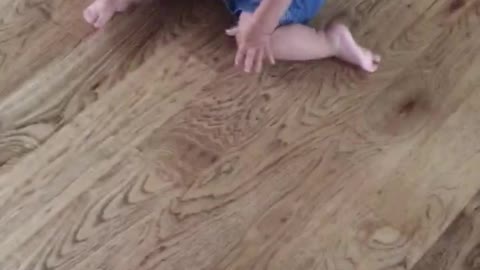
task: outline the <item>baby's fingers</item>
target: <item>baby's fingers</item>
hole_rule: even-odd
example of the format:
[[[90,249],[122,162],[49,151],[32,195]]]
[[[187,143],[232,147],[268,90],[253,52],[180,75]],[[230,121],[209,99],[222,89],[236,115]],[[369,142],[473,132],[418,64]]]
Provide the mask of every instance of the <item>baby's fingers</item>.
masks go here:
[[[259,50],[256,56],[256,72],[259,73],[262,71],[264,58],[264,50]]]
[[[271,49],[271,45],[269,41],[266,47],[266,53],[269,60],[272,65],[275,65],[275,60],[272,48]]]
[[[249,49],[246,53],[244,70],[246,71],[244,72],[250,73],[255,62],[255,57],[256,59],[257,54],[255,49]]]
[[[233,27],[231,28],[226,30],[226,34],[229,36],[235,36],[237,35],[239,31],[238,27]]]
[[[235,66],[239,66],[242,65],[245,59],[246,51],[243,47],[240,47],[237,51],[236,55],[235,56]]]

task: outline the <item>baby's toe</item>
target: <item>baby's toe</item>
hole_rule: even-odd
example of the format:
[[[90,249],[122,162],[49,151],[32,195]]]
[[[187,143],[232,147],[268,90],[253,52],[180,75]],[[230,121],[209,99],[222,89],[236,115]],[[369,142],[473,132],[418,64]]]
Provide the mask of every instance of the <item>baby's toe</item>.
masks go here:
[[[362,68],[366,71],[370,72],[374,72],[378,70],[380,61],[381,61],[381,56],[377,54],[376,54],[371,51],[367,49],[363,48],[364,56],[363,54]]]
[[[106,24],[111,18],[113,14],[113,12],[106,11],[106,12],[100,14],[100,15],[94,24],[94,25],[96,28],[100,28],[106,25]]]
[[[370,73],[377,71],[378,67],[378,65],[374,63],[369,63],[371,64],[365,64],[361,66],[363,70],[367,71],[368,72],[372,72]]]
[[[83,14],[85,21],[89,23],[90,24],[94,25],[96,22],[98,18],[98,12],[96,11],[94,6],[90,6],[84,10]]]
[[[376,72],[378,70],[379,66],[377,63],[372,63],[371,68],[370,66],[369,72]]]

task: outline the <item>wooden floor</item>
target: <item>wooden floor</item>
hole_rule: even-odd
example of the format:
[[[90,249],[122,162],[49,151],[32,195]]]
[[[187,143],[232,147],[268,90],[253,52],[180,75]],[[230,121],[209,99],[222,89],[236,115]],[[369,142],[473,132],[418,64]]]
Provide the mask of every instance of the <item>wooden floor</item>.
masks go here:
[[[385,59],[379,72],[370,76],[338,62],[285,63],[272,67],[260,76],[246,76],[232,67],[235,44],[222,33],[231,21],[219,1],[164,1],[146,5],[114,19],[107,28],[96,33],[81,20],[81,10],[90,3],[85,0],[0,0],[0,270],[210,270],[219,269],[242,270],[400,270],[480,270],[480,0],[330,0],[315,23],[319,27],[338,15],[348,23],[362,44],[380,51]]]

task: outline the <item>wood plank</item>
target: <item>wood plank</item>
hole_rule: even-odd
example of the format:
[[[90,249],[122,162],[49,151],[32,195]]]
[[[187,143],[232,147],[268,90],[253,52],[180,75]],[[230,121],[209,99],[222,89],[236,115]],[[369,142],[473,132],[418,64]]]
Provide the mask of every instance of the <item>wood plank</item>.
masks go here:
[[[199,269],[225,269],[222,260],[229,261],[230,253],[237,249],[248,245],[251,255],[275,238],[275,231],[282,230],[280,226],[289,220],[290,209],[299,206],[295,203],[287,207],[282,203],[271,216],[269,210],[277,201],[290,193],[300,194],[313,187],[316,193],[326,186],[308,176],[338,165],[338,169],[344,168],[346,160],[334,154],[338,146],[325,149],[327,144],[321,143],[324,137],[314,141],[293,146],[282,151],[282,156],[275,152],[275,156],[263,152],[258,146],[265,146],[261,143],[254,143],[246,149],[249,155],[233,152],[227,160],[223,161],[214,169],[207,171],[202,182],[197,182],[174,201],[170,207],[158,212],[142,222],[135,225],[127,232],[114,239],[103,248],[79,265],[77,269],[103,267],[109,269],[190,269],[194,266]],[[252,151],[257,147],[257,155],[267,159],[259,165],[257,158],[245,165],[247,157],[252,157]],[[347,134],[344,139],[352,144],[348,146],[343,144],[343,149],[356,146],[358,139]],[[108,248],[126,256],[124,261],[119,261],[109,254]],[[339,130],[333,127],[330,131],[334,134]],[[246,264],[237,269],[249,269]],[[315,169],[320,164],[321,169]]]
[[[161,10],[158,3],[141,7],[128,16],[120,17],[111,27],[86,38],[80,43],[71,35],[63,31],[65,38],[55,31],[57,25],[45,24],[41,31],[24,33],[34,43],[28,43],[28,48],[39,48],[39,50],[30,50],[25,54],[16,51],[24,38],[17,35],[9,43],[8,60],[5,64],[8,68],[1,76],[0,80],[3,88],[0,104],[0,165],[8,163],[10,167],[25,154],[32,151],[49,139],[53,133],[69,122],[79,113],[102,96],[132,71],[140,67],[157,50],[163,50],[172,42],[184,43],[184,40],[197,40],[202,43],[205,38],[200,38],[201,33],[218,18],[201,16],[196,12],[203,11],[198,2],[187,5],[171,2],[164,2]],[[78,10],[78,1],[67,1],[57,9],[61,10]],[[12,64],[8,62],[17,53],[24,55]],[[19,23],[12,23],[11,28],[16,29],[23,26]],[[180,22],[178,16],[184,17]],[[45,52],[44,47],[51,48]]]
[[[477,266],[478,250],[480,235],[479,229],[480,223],[478,210],[480,206],[480,194],[476,194],[476,196],[469,202],[467,206],[447,229],[439,239],[412,269],[415,270],[425,270],[432,269],[445,270],[449,269],[462,270],[474,270]]]
[[[273,269],[303,269],[313,265],[320,267],[323,258],[328,263],[349,266],[342,253],[335,253],[337,249],[323,255],[319,262],[311,260],[311,255],[326,251],[340,234],[327,238],[328,232],[333,232],[339,224],[350,224],[351,219],[337,214],[336,223],[325,225],[316,221],[337,213],[340,205],[346,204],[345,196],[349,196],[366,182],[361,181],[353,186],[348,180],[365,170],[365,165],[368,160],[373,164],[379,164],[386,154],[378,153],[378,146],[360,136],[350,128],[342,124],[322,121],[316,126],[291,125],[298,120],[292,112],[298,112],[304,102],[310,98],[305,92],[285,94],[284,83],[274,83],[269,76],[261,79],[261,87],[249,80],[240,84],[242,79],[230,74],[207,86],[205,92],[197,96],[185,109],[165,123],[150,131],[150,135],[136,142],[140,151],[158,168],[175,176],[176,181],[187,189],[167,208],[163,208],[130,228],[125,233],[111,239],[108,243],[78,265],[77,269],[102,267],[106,269],[148,269],[152,268],[171,269],[190,269],[194,266],[200,269],[211,267],[248,269],[265,268],[271,264]],[[318,226],[325,226],[321,240],[324,244],[317,246],[306,236],[300,236],[301,244],[281,249],[282,241],[289,242],[304,230],[315,230]],[[379,219],[374,212],[364,209],[352,217],[365,214],[372,219]],[[283,260],[274,253],[278,250],[288,253],[288,261]],[[241,89],[230,88],[228,84],[243,85]],[[453,103],[444,114],[448,115],[457,103]],[[396,164],[401,157],[394,156],[392,163]],[[122,255],[120,261],[110,250]],[[259,129],[267,123],[271,124],[267,129]],[[244,121],[250,113],[252,122]],[[212,243],[214,236],[221,239]],[[386,173],[387,166],[379,174]],[[307,244],[307,248],[300,247]]]
[[[431,246],[480,188],[476,168],[479,161],[478,151],[480,144],[477,140],[479,132],[478,125],[478,108],[480,101],[480,96],[477,90],[480,85],[477,74],[480,61],[477,56],[475,64],[457,86],[453,88],[458,93],[464,91],[471,93],[461,107],[444,122],[440,130],[416,147],[399,166],[398,171],[403,172],[405,176],[401,182],[397,179],[391,179],[376,191],[377,196],[369,196],[375,203],[368,205],[382,205],[382,208],[376,207],[375,211],[387,222],[394,225],[400,231],[411,239],[405,247],[409,249],[404,258],[397,262],[411,266],[421,257],[424,251]],[[399,205],[398,201],[408,195],[408,199]],[[454,93],[452,98],[456,98]]]
[[[186,56],[180,49],[173,45],[170,49],[157,51],[141,68],[131,74],[127,79],[82,113],[70,124],[66,125],[41,147],[42,150],[31,153],[10,171],[0,177],[1,194],[0,201],[2,216],[0,220],[0,240],[2,247],[0,251],[0,262],[6,263],[4,258],[32,237],[54,217],[68,207],[70,203],[96,183],[101,180],[102,173],[109,170],[108,164],[129,153],[128,145],[144,136],[148,136],[149,131],[160,125],[184,106],[201,89],[202,85],[211,80],[214,74],[190,56]],[[119,179],[107,177],[109,181],[115,183]],[[23,223],[24,231],[15,229]],[[162,181],[172,181],[168,177]],[[144,84],[144,79],[150,83]],[[10,179],[16,179],[13,184]]]
[[[402,143],[395,144],[395,137],[386,137],[386,145],[400,147],[387,147],[383,157],[370,161],[366,158],[358,169],[358,176],[349,175],[344,181],[353,181],[340,193],[339,198],[324,206],[319,206],[318,214],[313,214],[308,230],[279,252],[275,252],[278,244],[267,253],[262,254],[261,258],[268,258],[271,269],[302,269],[302,267],[315,269],[331,268],[350,269],[409,269],[428,246],[438,235],[440,231],[460,210],[472,194],[479,188],[473,168],[474,164],[478,164],[477,158],[472,158],[471,154],[478,148],[477,130],[478,124],[476,104],[480,99],[475,91],[478,87],[478,72],[479,60],[474,53],[479,48],[478,39],[472,38],[469,45],[455,52],[451,60],[438,58],[439,74],[431,74],[432,78],[444,78],[437,83],[435,94],[445,98],[445,102],[429,119],[447,114],[451,114],[447,121],[436,122],[443,126],[439,129],[435,125],[428,127],[429,135],[399,137],[409,143],[415,142],[415,148],[408,147],[402,150]],[[442,218],[422,215],[426,208],[438,206],[438,199],[443,207],[434,215],[446,215]],[[417,67],[421,69],[422,65],[437,56],[438,50],[428,50]],[[405,157],[400,163],[400,168],[392,173],[387,170],[398,163],[397,155]],[[383,147],[379,138],[371,139],[366,137],[373,147]],[[476,18],[467,25],[474,27],[478,18],[477,11],[472,11],[470,19]],[[450,42],[452,49],[445,48],[445,53],[453,53],[457,48],[453,37]],[[455,66],[461,70],[451,69],[450,63],[457,60],[464,65],[467,58],[465,66]],[[455,86],[445,82],[455,76],[460,76]],[[333,181],[337,187],[343,178],[336,177]],[[372,191],[363,193],[363,187],[367,190],[375,186],[379,188]],[[469,28],[459,27],[459,36]],[[458,109],[458,105],[466,98],[468,101]],[[452,152],[452,148],[463,146],[459,151]],[[463,138],[468,138],[468,144],[461,144]],[[449,174],[440,177],[441,172],[445,172],[450,169]],[[357,197],[351,204],[347,198]],[[396,151],[405,151],[406,155],[401,155]],[[412,74],[420,71],[414,67]],[[477,58],[473,63],[468,57]],[[442,189],[441,185],[454,188]],[[466,164],[458,168],[454,164]],[[463,55],[459,60],[457,52]],[[382,179],[382,171],[387,173]],[[440,157],[437,161],[431,157]],[[302,264],[309,262],[308,267]],[[292,256],[299,260],[291,260]],[[283,239],[289,239],[287,234]]]
[[[7,259],[1,260],[0,265],[5,269],[42,269],[42,267],[69,268],[76,264],[109,241],[114,236],[121,233],[153,212],[159,207],[165,207],[173,197],[179,193],[180,189],[158,172],[151,169],[135,151],[124,150],[122,154],[110,156],[108,160],[97,157],[94,168],[82,173],[75,181],[49,203],[45,204],[48,208],[41,210],[42,215],[49,215],[51,210],[55,214],[55,218],[42,220],[48,222],[37,231],[38,224],[28,224],[25,228],[29,227],[28,231],[35,232],[35,236],[21,246],[18,253],[11,253]],[[43,191],[31,191],[40,195]],[[93,158],[94,154],[90,154],[89,159]]]
[[[477,178],[478,153],[472,156],[478,148],[478,103],[480,99],[478,92],[473,93],[457,112],[451,115],[438,131],[433,132],[428,143],[418,145],[400,164],[400,168],[378,179],[398,153],[392,152],[382,155],[372,155],[372,143],[358,144],[354,150],[347,148],[351,165],[348,171],[344,171],[345,163],[338,167],[342,172],[333,172],[329,175],[322,175],[323,167],[311,175],[311,184],[281,200],[265,214],[265,218],[248,231],[254,236],[244,238],[245,242],[236,246],[230,258],[222,263],[220,269],[399,269],[409,269],[429,245],[469,199],[480,188]],[[479,58],[456,89],[469,93],[479,85],[478,75]],[[467,138],[469,150],[466,155],[451,154],[447,159],[447,153],[452,153],[450,146],[457,146],[461,138]],[[439,172],[431,156],[443,157],[443,163],[452,165]],[[330,163],[339,162],[337,155],[327,163],[334,168]],[[409,172],[423,172],[420,176]],[[465,153],[462,149],[454,153]],[[356,159],[363,161],[355,164]],[[465,164],[458,167],[454,164]]]
[[[480,82],[477,75],[480,58],[459,69],[460,77],[455,85],[443,84],[436,93],[447,98],[442,111],[451,115],[446,122],[441,120],[441,129],[435,128],[431,135],[419,140],[400,164],[397,170],[388,174],[382,179],[377,180],[380,171],[390,167],[389,163],[397,156],[396,149],[388,148],[387,155],[370,163],[367,158],[359,169],[359,176],[351,176],[350,181],[359,182],[357,186],[350,184],[344,193],[357,198],[351,204],[344,198],[330,204],[335,208],[328,212],[322,207],[312,219],[309,230],[279,253],[274,253],[269,266],[273,269],[301,269],[303,263],[310,261],[313,269],[336,267],[343,269],[409,269],[429,245],[465,204],[479,187],[474,167],[478,162],[478,156],[472,157],[478,147],[478,104],[480,97],[476,91]],[[469,46],[464,47],[464,60],[478,49],[478,41],[474,38]],[[298,261],[281,259],[288,255],[300,258]],[[466,101],[459,109],[457,104],[459,98]],[[456,71],[450,69],[447,78],[451,78]],[[379,188],[364,193],[363,188],[367,190],[375,186]],[[449,66],[449,59],[438,66]],[[446,89],[456,89],[451,93],[447,92],[441,93]],[[436,52],[433,50],[426,53],[425,60],[429,54]],[[336,177],[333,181],[338,182],[340,178]],[[453,59],[463,61],[454,56]],[[445,115],[439,111],[437,115]],[[469,141],[462,145],[461,141]],[[457,146],[461,149],[453,151]],[[472,28],[477,23],[471,23]],[[462,74],[467,69],[467,75]],[[448,110],[447,105],[453,107]],[[261,256],[268,257],[268,253]],[[367,140],[373,142],[379,140]]]
[[[444,9],[420,4],[413,9],[406,1],[358,1],[353,10],[370,19],[355,28],[360,36],[392,56],[381,72],[367,79],[359,73],[330,62],[279,67],[258,77],[242,77],[232,69],[220,70],[227,62],[211,63],[208,53],[219,56],[232,52],[220,47],[223,37],[190,45],[187,38],[174,45],[155,44],[152,56],[103,95],[0,178],[0,268],[5,269],[247,269],[403,269],[411,267],[479,187],[476,180],[479,157],[475,151],[478,140],[478,70],[480,58],[474,55],[479,48],[478,11],[474,9],[445,23]],[[390,113],[412,96],[415,102],[412,109],[402,118]],[[368,31],[378,27],[378,21],[385,21],[390,30]],[[402,17],[406,20],[388,24],[386,19]],[[469,144],[458,144],[467,137]]]
[[[387,260],[387,257],[393,260],[397,258],[403,258],[405,250],[401,248],[389,247],[392,249],[390,253],[382,254],[382,250],[377,251],[375,246],[369,247],[370,243],[360,242],[357,251],[355,245],[349,247],[350,243],[355,243],[351,237],[356,237],[358,233],[366,232],[370,234],[374,228],[368,229],[369,223],[375,224],[380,229],[385,228],[385,230],[379,230],[377,235],[373,234],[367,236],[380,237],[390,237],[390,232],[397,233],[389,227],[382,227],[382,223],[385,224],[382,216],[366,207],[359,201],[355,201],[355,204],[346,204],[347,199],[344,197],[350,198],[359,191],[359,187],[364,186],[367,188],[371,188],[376,185],[383,186],[383,181],[389,179],[387,174],[385,179],[381,179],[382,173],[388,172],[388,169],[397,164],[401,159],[396,158],[405,156],[399,152],[390,152],[387,156],[371,154],[377,149],[384,144],[377,145],[375,140],[368,140],[363,144],[371,146],[363,146],[370,150],[363,153],[359,150],[352,152],[358,154],[357,158],[352,157],[351,161],[362,160],[361,164],[344,172],[345,175],[333,174],[329,184],[333,186],[325,191],[322,195],[312,195],[313,197],[306,197],[306,190],[310,190],[311,186],[307,189],[302,189],[303,193],[297,195],[284,203],[280,203],[279,211],[285,211],[287,205],[291,205],[299,199],[295,198],[304,198],[307,205],[315,200],[311,200],[317,196],[321,198],[329,197],[325,194],[336,194],[338,191],[342,196],[338,195],[341,199],[338,198],[329,202],[320,201],[314,205],[319,205],[318,215],[312,217],[310,225],[312,227],[304,237],[300,237],[288,247],[282,248],[283,241],[289,241],[295,234],[293,226],[280,231],[291,232],[284,235],[274,243],[264,248],[264,253],[259,252],[259,243],[252,240],[252,243],[247,246],[239,245],[237,249],[244,250],[243,255],[235,258],[239,254],[233,256],[231,269],[261,269],[269,267],[272,269],[297,269],[329,267],[339,267],[342,269],[378,269],[388,266],[391,261]],[[438,108],[438,114],[444,117],[455,112],[462,100],[465,100],[475,88],[467,85],[462,86],[458,84],[461,81],[470,81],[466,78],[472,79],[477,74],[478,60],[473,63],[467,59],[478,49],[478,43],[475,43],[475,38],[472,38],[470,43],[459,49],[458,53],[464,56],[458,62],[463,63],[452,73],[445,73],[444,80],[449,80],[457,76],[461,76],[451,82],[457,85],[444,84],[440,81],[441,89],[438,94],[445,99],[445,107]],[[413,69],[412,73],[424,69],[423,64],[430,62],[432,55],[436,55],[438,50],[429,50],[422,58],[419,65]],[[397,197],[391,196],[392,204],[384,207],[380,207],[382,200],[376,201],[373,209],[385,209],[385,212],[391,213],[395,213],[393,206],[398,204]],[[459,120],[464,116],[469,115],[477,116],[476,112],[471,112],[468,105],[465,110],[460,114],[456,115],[451,122],[465,124]],[[450,58],[440,58],[438,65],[446,70],[441,72],[446,72],[452,59],[458,59],[456,53]],[[473,178],[466,178],[464,183],[466,188],[471,188],[475,191]],[[415,261],[416,256],[415,252],[412,254],[408,254],[408,265]],[[394,180],[403,182],[409,178],[404,178],[400,171]],[[409,140],[404,139],[410,142],[421,141],[422,136],[415,137],[414,134]],[[438,126],[433,125],[428,129],[430,134],[434,134],[438,128]],[[450,133],[442,130],[438,132],[447,138],[452,138]],[[316,132],[310,136],[314,137],[322,137],[325,128],[320,132]],[[445,49],[445,53],[449,51],[449,46],[456,44],[455,39],[452,39]],[[426,148],[426,151],[439,148],[438,146],[446,142],[442,140],[442,143]],[[458,91],[451,95],[447,90],[455,87],[459,87]],[[471,121],[464,126],[477,126],[475,120],[470,117]],[[447,201],[453,208],[458,210],[457,202],[451,201]],[[274,230],[265,232],[269,240]],[[464,30],[460,26],[458,35],[461,37]],[[465,70],[469,70],[468,76],[462,77]],[[475,130],[470,129],[465,132],[476,134]],[[360,196],[364,199],[370,197],[371,193],[367,192],[366,197]],[[390,139],[389,143],[395,145],[395,140]],[[268,218],[264,221],[272,226],[269,221],[273,222]],[[328,225],[326,225],[320,220],[328,220]],[[472,26],[476,25],[475,20],[468,25]],[[464,190],[451,194],[463,194]],[[318,177],[321,172],[311,174]],[[344,240],[339,239],[342,235],[346,235]],[[298,133],[300,129],[295,129],[294,135]],[[368,162],[372,155],[376,158]],[[465,172],[460,171],[458,175],[464,175]],[[436,123],[444,123],[443,119]],[[425,162],[429,156],[425,154]],[[339,225],[346,221],[345,226]],[[410,193],[400,193],[406,196]],[[455,158],[462,158],[462,156],[455,156]],[[473,11],[474,17],[477,11]],[[324,177],[322,181],[328,181]],[[366,254],[373,256],[365,257]],[[451,129],[456,131],[457,127]],[[359,176],[354,177],[357,172]],[[381,180],[375,183],[376,179]],[[372,167],[367,166],[372,163]],[[365,171],[370,174],[365,175]],[[397,190],[392,187],[392,191]],[[349,211],[348,207],[353,207]],[[322,254],[318,259],[319,253]],[[445,178],[446,181],[451,178]],[[352,181],[357,184],[351,184]],[[323,207],[322,203],[327,205]],[[298,258],[298,261],[292,258]],[[340,183],[344,182],[345,186]],[[450,130],[448,126],[446,130]],[[347,205],[344,207],[339,205]],[[403,241],[402,237],[399,241]],[[281,252],[277,252],[280,248]],[[403,147],[401,143],[398,144]],[[435,233],[432,231],[434,237]],[[255,235],[260,238],[261,236]]]
[[[305,141],[309,141],[313,137],[301,138],[295,143],[294,139],[289,138],[275,139],[278,135],[277,130],[286,116],[280,109],[285,108],[293,108],[287,112],[298,110],[298,105],[310,98],[304,92],[298,101],[295,97],[285,100],[294,102],[277,104],[278,100],[284,100],[275,98],[279,95],[284,95],[282,90],[269,89],[264,86],[259,88],[278,94],[267,95],[266,100],[261,102],[251,101],[251,96],[258,96],[262,93],[249,94],[251,87],[243,82],[244,86],[241,90],[242,95],[238,95],[237,89],[229,89],[229,94],[216,84],[210,87],[215,94],[211,99],[204,100],[199,97],[196,103],[188,108],[189,113],[185,112],[185,116],[176,116],[175,122],[161,127],[154,137],[144,143],[139,148],[162,167],[168,167],[177,172],[190,188],[194,198],[175,211],[182,217],[188,218],[194,216],[193,221],[206,212],[214,211],[225,203],[235,200],[242,195],[245,189],[250,190],[251,183],[259,176],[255,175],[261,168],[276,160],[281,153],[288,154],[292,147]],[[242,138],[252,137],[252,131],[243,126],[239,126],[236,132],[240,138],[232,138],[233,142],[228,140],[234,130],[229,130],[231,124],[241,123],[244,113],[235,111],[238,106],[233,102],[238,99],[246,104],[250,103],[255,106],[247,111],[262,112],[264,107],[263,103],[268,102],[270,111],[259,113],[260,118],[256,119],[261,123],[272,116],[280,120],[270,120],[271,128],[255,136],[251,146],[245,147],[251,143]],[[225,156],[226,153],[228,158],[220,158],[220,162],[226,162],[226,167],[231,166],[239,167],[239,172],[223,183],[214,182],[205,187],[198,175],[205,171],[214,174],[222,170],[218,165],[208,169],[207,159]],[[171,267],[177,262],[187,260],[185,256],[161,263],[161,267]],[[307,127],[304,133],[299,125],[295,130],[298,134],[307,134],[312,127]],[[239,85],[239,81],[229,79],[225,84]],[[140,262],[139,258],[132,257],[131,261]],[[236,185],[229,184],[233,179],[237,179]],[[229,100],[228,95],[236,96],[234,100]],[[244,154],[237,154],[239,147]],[[221,120],[230,118],[230,123]],[[217,94],[217,105],[213,105]],[[237,191],[240,195],[229,195]],[[208,216],[200,218],[206,222]],[[250,220],[247,215],[241,219]],[[232,112],[225,110],[234,107]],[[321,139],[326,136],[322,132]],[[272,154],[273,149],[279,151]],[[247,180],[238,182],[240,178]],[[222,139],[226,137],[225,141],[217,141]],[[260,162],[260,157],[266,160]],[[291,76],[298,81],[301,79]],[[305,90],[312,89],[305,86]],[[151,252],[154,253],[156,245]],[[320,136],[318,131],[315,135]],[[219,199],[208,199],[211,197]]]
[[[23,82],[38,72],[43,66],[47,65],[55,59],[65,57],[80,41],[80,39],[68,33],[45,17],[43,13],[34,8],[18,11],[23,13],[17,17],[11,18],[1,17],[0,31],[1,35],[0,42],[0,101],[3,101],[17,87]]]

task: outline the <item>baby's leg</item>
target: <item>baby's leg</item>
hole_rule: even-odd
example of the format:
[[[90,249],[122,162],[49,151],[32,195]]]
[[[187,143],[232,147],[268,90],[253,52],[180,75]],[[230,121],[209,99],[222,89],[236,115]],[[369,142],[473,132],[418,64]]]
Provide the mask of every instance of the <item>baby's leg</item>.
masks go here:
[[[325,31],[318,31],[308,26],[297,24],[279,27],[272,35],[272,48],[275,58],[279,60],[289,60],[298,61],[322,59],[330,57],[335,57],[360,67],[369,72],[373,72],[377,70],[381,57],[360,46],[356,43],[347,27],[340,24],[334,24]],[[243,13],[240,17],[240,24],[244,21],[248,20],[251,14]]]
[[[140,0],[95,0],[91,5],[84,10],[84,17],[87,22],[98,28],[104,26],[113,16],[116,12],[120,12],[125,11],[128,7],[134,3],[138,2]]]
[[[318,31],[307,26],[297,24],[280,27],[272,34],[272,48],[275,58],[282,60],[310,60],[321,59],[331,57],[336,57],[342,60],[358,66],[369,72],[377,71],[380,60],[380,56],[360,46],[356,43],[347,27],[340,24],[334,24],[325,31]]]

